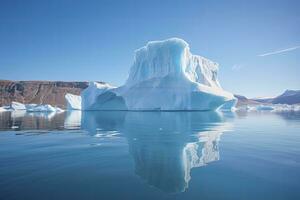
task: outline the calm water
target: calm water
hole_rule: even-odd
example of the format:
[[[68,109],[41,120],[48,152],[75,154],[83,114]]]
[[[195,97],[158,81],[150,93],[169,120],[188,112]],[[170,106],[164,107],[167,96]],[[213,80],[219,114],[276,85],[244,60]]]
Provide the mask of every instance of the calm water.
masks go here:
[[[6,200],[13,199],[27,199],[32,200],[39,199],[131,199],[156,199],[252,199],[300,199],[300,114],[294,113],[277,114],[273,113],[227,113],[223,114],[211,112],[72,112],[55,115],[44,113],[6,112],[0,114],[0,199]]]

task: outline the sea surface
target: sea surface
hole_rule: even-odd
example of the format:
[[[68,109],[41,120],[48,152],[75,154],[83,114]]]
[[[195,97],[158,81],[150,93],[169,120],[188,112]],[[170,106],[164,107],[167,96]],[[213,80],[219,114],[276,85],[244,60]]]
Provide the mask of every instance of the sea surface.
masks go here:
[[[58,114],[50,113],[18,112],[0,112],[0,200],[23,200],[96,199],[107,200],[114,199],[143,200],[178,199],[191,200],[195,199],[262,200],[270,199],[277,200],[300,199],[300,113],[243,112],[235,113],[201,112],[100,112],[83,112],[75,111]]]

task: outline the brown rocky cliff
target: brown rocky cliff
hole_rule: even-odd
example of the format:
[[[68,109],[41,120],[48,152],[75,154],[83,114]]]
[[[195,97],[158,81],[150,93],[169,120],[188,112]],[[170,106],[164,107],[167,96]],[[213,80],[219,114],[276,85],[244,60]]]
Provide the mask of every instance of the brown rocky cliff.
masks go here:
[[[20,102],[26,104],[32,103],[41,104],[48,104],[62,108],[66,108],[66,102],[64,97],[67,92],[72,94],[79,95],[82,90],[88,87],[88,82],[74,82],[52,81],[14,81],[0,80],[0,106],[9,105],[13,101]]]

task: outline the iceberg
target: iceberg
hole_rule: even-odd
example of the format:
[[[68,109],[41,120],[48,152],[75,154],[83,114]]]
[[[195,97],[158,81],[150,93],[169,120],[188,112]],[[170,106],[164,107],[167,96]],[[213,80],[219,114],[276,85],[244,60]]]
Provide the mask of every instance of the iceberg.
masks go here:
[[[10,109],[13,110],[26,110],[26,108],[25,104],[19,103],[20,102],[15,102],[13,101],[10,106]]]
[[[26,107],[26,111],[31,112],[63,112],[63,110],[57,107],[54,107],[48,104],[44,105],[40,104],[42,105],[34,104],[27,104]]]
[[[67,110],[81,110],[81,96],[71,94],[67,93],[65,96],[65,97],[67,104]]]
[[[299,112],[300,110],[300,105],[298,104],[293,105],[283,104],[261,104],[257,105],[251,105],[243,106],[236,108],[236,111],[251,112]]]
[[[12,111],[37,112],[63,112],[64,110],[58,107],[55,107],[48,104],[25,104],[17,102],[12,102],[10,106],[5,106],[0,108],[1,111]]]
[[[0,112],[4,112],[9,110],[8,109],[4,107],[0,107]]]
[[[216,110],[225,103],[234,99],[233,94],[222,89],[217,78],[218,68],[218,64],[208,59],[191,53],[188,44],[184,40],[176,38],[172,38],[161,41],[154,41],[150,42],[145,46],[135,51],[134,62],[130,70],[129,77],[123,86],[117,87],[113,87],[107,84],[91,83],[89,87],[83,91],[81,95],[82,101],[82,109],[85,110],[202,110]]]

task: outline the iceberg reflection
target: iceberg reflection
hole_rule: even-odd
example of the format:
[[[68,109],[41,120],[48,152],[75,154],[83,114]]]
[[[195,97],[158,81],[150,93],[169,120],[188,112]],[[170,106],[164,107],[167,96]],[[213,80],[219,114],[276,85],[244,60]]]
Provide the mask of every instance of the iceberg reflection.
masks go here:
[[[15,110],[17,111],[0,112],[0,129],[3,130],[11,130],[9,129],[18,130],[44,130],[63,129],[64,118],[64,113],[46,112],[27,112],[24,110]]]
[[[220,159],[218,146],[222,133],[232,128],[231,124],[225,121],[221,114],[214,112],[104,112],[83,112],[81,127],[93,135],[97,134],[97,130],[110,131],[118,131],[126,137],[129,147],[129,151],[133,158],[135,167],[135,173],[147,182],[148,184],[168,193],[183,192],[188,188],[188,184],[191,178],[191,169],[207,165],[209,163]]]

